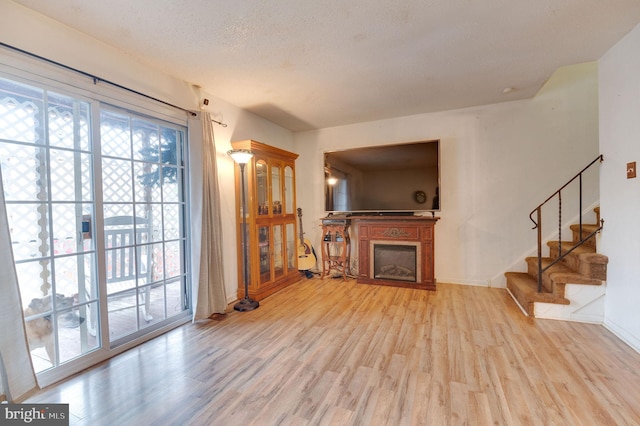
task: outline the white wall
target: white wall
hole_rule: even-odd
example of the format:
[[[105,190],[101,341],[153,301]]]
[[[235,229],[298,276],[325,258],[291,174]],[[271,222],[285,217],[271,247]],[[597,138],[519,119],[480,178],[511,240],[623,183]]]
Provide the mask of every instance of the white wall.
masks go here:
[[[510,102],[458,110],[410,116],[299,133],[295,135],[295,147],[300,156],[297,163],[297,187],[321,188],[323,179],[322,160],[324,152],[362,146],[436,139],[441,139],[441,218],[436,227],[436,278],[441,282],[480,285],[504,286],[503,272],[525,267],[523,259],[535,249],[536,235],[528,216],[535,207],[598,155],[598,118],[597,63],[587,63],[559,69],[532,100]],[[322,191],[298,191],[298,204],[305,210],[304,227],[308,238],[318,247],[320,242],[319,218],[325,215]],[[593,177],[585,199],[585,207],[598,201],[597,178]],[[565,212],[568,218],[575,213]]]
[[[291,132],[215,97],[202,88],[200,92],[192,87],[199,82],[185,82],[148,67],[138,62],[129,55],[12,2],[0,2],[0,40],[7,44],[114,82],[187,109],[198,110],[201,96],[209,98],[211,102],[207,109],[215,118],[228,124],[227,128],[215,125],[216,147],[217,151],[224,232],[222,236],[224,245],[225,281],[229,301],[235,300],[238,279],[237,272],[235,225],[234,163],[225,153],[231,148],[230,141],[252,139],[288,150],[293,148],[293,136]],[[201,146],[200,131],[195,131],[195,137],[189,141],[193,159],[200,159]],[[0,63],[6,64],[16,56],[10,51],[0,48]],[[202,180],[199,176],[200,165],[192,161],[195,180],[192,184],[201,189]],[[31,71],[42,74],[44,66],[35,60]],[[65,83],[75,84],[80,77],[69,73]],[[129,96],[123,90],[122,96]]]
[[[609,257],[607,288],[605,303],[605,325],[640,352],[640,253],[640,177],[626,180],[626,164],[635,160],[640,166],[640,24],[605,54],[599,62],[600,72],[599,84],[600,90],[600,148],[605,158],[601,175],[601,210],[605,223],[600,239],[601,251]]]

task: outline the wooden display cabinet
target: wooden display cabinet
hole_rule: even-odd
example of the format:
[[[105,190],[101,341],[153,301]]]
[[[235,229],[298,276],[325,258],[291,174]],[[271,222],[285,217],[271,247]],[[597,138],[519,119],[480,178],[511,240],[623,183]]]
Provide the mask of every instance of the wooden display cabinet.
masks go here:
[[[297,266],[297,248],[295,186],[295,160],[299,155],[252,140],[245,140],[231,143],[233,149],[244,149],[253,151],[253,157],[245,167],[245,184],[247,211],[242,211],[240,167],[235,168],[238,274],[238,299],[244,298],[243,265],[243,241],[242,236],[243,214],[245,214],[247,230],[249,277],[248,281],[249,297],[255,300],[260,300],[299,280],[300,276]]]

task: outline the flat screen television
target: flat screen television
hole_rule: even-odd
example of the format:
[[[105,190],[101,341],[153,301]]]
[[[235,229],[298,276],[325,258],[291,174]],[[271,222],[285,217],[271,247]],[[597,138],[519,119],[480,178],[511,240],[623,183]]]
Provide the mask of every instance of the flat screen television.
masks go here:
[[[439,192],[440,180],[440,153],[439,140],[424,141],[348,149],[324,153],[325,193],[325,211],[330,212],[337,212],[371,214],[425,212],[440,211],[441,201]]]

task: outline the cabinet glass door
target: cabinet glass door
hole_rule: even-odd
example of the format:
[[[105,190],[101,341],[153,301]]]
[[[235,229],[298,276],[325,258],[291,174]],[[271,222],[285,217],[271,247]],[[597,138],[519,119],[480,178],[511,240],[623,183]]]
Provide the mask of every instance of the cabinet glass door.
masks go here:
[[[288,214],[294,214],[293,191],[293,186],[294,182],[293,177],[293,170],[291,166],[286,166],[284,170],[284,191],[285,213]]]
[[[257,215],[269,215],[268,182],[268,171],[267,164],[262,160],[256,161],[256,185],[257,207]]]
[[[259,264],[260,282],[262,283],[270,281],[271,277],[270,247],[270,230],[268,226],[258,226],[258,252]]]
[[[296,269],[296,262],[297,252],[295,231],[295,227],[294,223],[287,223],[285,230],[286,241],[285,250],[285,257],[287,260],[287,270],[291,271]]]
[[[282,225],[273,225],[273,238],[274,260],[274,269],[275,277],[277,278],[283,275],[284,271],[284,256],[283,233],[283,229]]]
[[[273,215],[280,215],[283,213],[282,206],[281,175],[281,168],[278,166],[271,166],[271,187],[272,195]]]

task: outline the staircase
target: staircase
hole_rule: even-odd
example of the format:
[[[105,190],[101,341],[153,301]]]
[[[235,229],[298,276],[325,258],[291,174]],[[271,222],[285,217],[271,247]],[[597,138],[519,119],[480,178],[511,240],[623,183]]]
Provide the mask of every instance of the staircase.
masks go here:
[[[601,224],[599,208],[594,209],[597,223],[580,225],[576,224],[570,226],[573,236],[572,241],[548,241],[549,257],[542,257],[542,270],[562,254],[566,256],[542,273],[542,291],[538,291],[539,284],[538,279],[538,256],[526,258],[527,272],[505,272],[508,291],[524,312],[531,317],[602,323],[603,314],[606,273],[608,258],[597,252],[596,241],[597,231]]]

